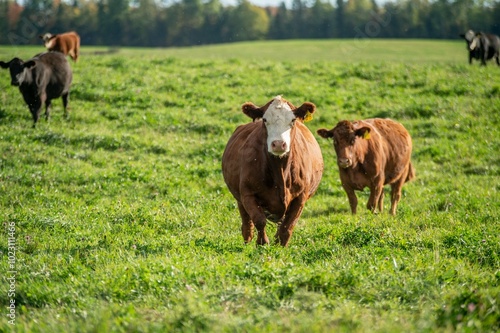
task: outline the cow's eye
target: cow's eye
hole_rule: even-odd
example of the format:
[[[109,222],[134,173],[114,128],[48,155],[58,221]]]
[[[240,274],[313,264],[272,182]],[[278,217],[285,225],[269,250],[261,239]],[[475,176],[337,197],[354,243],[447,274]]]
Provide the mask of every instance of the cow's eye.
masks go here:
[[[296,122],[296,118],[291,121],[291,126],[294,126]]]
[[[267,123],[267,119],[265,118],[262,119],[264,123]]]
[[[355,138],[352,138],[350,142],[351,145],[354,145],[355,141]]]
[[[338,141],[335,139],[334,138],[333,142],[336,147],[338,145]]]

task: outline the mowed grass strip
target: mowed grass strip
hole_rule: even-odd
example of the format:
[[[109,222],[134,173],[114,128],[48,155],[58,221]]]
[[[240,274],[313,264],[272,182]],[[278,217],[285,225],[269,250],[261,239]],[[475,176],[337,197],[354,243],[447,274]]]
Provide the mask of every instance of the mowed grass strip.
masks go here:
[[[81,61],[72,64],[74,83],[70,99],[70,120],[64,120],[61,100],[54,101],[51,122],[41,120],[37,129],[31,129],[31,116],[17,88],[11,87],[8,71],[0,70],[0,166],[1,272],[9,272],[8,249],[9,226],[16,226],[15,325],[10,325],[5,306],[0,321],[0,331],[30,332],[285,331],[398,332],[402,331],[499,331],[500,309],[500,192],[500,69],[489,62],[488,67],[468,66],[465,46],[455,41],[368,41],[367,51],[341,57],[335,52],[345,41],[294,41],[245,43],[177,49],[124,49],[107,55],[104,48],[84,47]],[[326,168],[318,193],[307,203],[288,248],[243,246],[236,204],[223,182],[219,162],[226,143],[235,127],[251,120],[241,113],[240,105],[249,100],[261,106],[279,93],[296,105],[308,100],[319,108],[308,126],[321,144]],[[346,195],[340,185],[332,143],[314,134],[318,128],[334,126],[339,120],[386,116],[402,122],[413,136],[416,180],[405,185],[396,217],[364,211],[369,192],[358,193],[359,215],[351,216]],[[35,47],[0,47],[0,60],[17,55],[26,58],[44,49]],[[8,306],[10,282],[4,278],[0,286],[0,303]],[[446,48],[441,52],[427,45]],[[271,236],[276,227],[269,222]]]

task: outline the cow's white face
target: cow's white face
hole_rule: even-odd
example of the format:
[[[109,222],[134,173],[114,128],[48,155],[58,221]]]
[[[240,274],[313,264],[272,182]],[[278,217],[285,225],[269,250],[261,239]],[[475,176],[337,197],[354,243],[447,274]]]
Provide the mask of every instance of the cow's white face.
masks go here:
[[[296,117],[287,103],[278,95],[269,106],[263,116],[263,120],[267,129],[267,140],[268,152],[276,156],[283,157],[290,152],[291,138],[291,130],[295,123]]]
[[[45,42],[45,47],[49,49],[53,47],[55,43],[55,39],[52,39]]]
[[[472,40],[472,41],[469,46],[470,51],[476,50],[475,49],[480,47],[480,38],[477,36],[475,36]]]
[[[41,38],[44,42],[45,47],[48,48],[52,48],[55,42],[55,39],[54,39],[52,34],[48,33],[47,33],[42,36],[41,37]]]

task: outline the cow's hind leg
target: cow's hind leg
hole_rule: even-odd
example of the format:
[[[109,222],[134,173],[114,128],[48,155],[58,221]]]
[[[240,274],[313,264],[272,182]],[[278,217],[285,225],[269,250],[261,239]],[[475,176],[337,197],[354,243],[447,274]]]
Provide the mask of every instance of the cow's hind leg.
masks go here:
[[[48,122],[50,117],[51,104],[51,100],[49,99],[48,98],[45,102],[45,117]]]
[[[379,180],[374,182],[374,183],[375,184],[370,187],[370,195],[369,199],[367,203],[367,209],[368,209],[374,213],[375,213],[377,207],[380,203],[380,199],[383,203],[383,199],[380,198],[383,196],[383,180]]]
[[[391,216],[396,214],[396,210],[401,197],[401,193],[402,187],[405,182],[406,178],[406,176],[402,177],[398,180],[395,183],[391,184],[391,205],[390,212]]]
[[[78,56],[75,52],[74,50],[71,50],[69,53],[70,56],[74,62],[76,62],[78,58]]]
[[[254,225],[248,214],[245,210],[243,206],[239,201],[238,203],[238,207],[242,221],[241,230],[242,230],[242,234],[245,244],[250,243],[253,238]]]
[[[63,102],[64,114],[65,118],[68,119],[69,117],[69,113],[67,108],[69,99],[69,92],[62,95],[62,97]]]
[[[378,211],[381,213],[383,212],[384,193],[384,192],[383,188],[377,204]]]

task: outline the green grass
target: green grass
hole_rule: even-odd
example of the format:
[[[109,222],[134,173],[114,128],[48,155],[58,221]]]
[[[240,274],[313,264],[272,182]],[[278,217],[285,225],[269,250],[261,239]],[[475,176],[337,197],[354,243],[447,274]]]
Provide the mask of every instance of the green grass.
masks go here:
[[[0,70],[0,272],[8,272],[8,227],[13,223],[16,237],[15,326],[10,326],[7,307],[1,307],[0,331],[10,332],[276,332],[497,332],[500,328],[500,68],[469,66],[463,44],[456,42],[372,40],[365,51],[342,57],[337,48],[348,41],[300,41],[244,43],[181,49],[123,49],[115,53],[95,54],[106,49],[85,47],[80,62],[73,64],[74,82],[70,100],[70,121],[64,119],[61,100],[54,101],[51,122],[41,120],[37,129],[31,129],[31,116],[17,88],[11,87],[7,70]],[[333,127],[338,120],[388,116],[403,123],[413,136],[416,180],[405,185],[397,216],[370,213],[364,209],[369,192],[358,193],[360,208],[357,216],[351,216],[347,198],[341,187],[331,142],[317,137],[327,166],[318,192],[307,204],[288,247],[243,245],[236,205],[222,179],[220,161],[226,142],[237,125],[250,121],[239,109],[246,100],[261,105],[279,93],[296,105],[309,100],[317,105],[317,115],[307,126],[315,133],[319,127]],[[0,61],[18,55],[25,58],[42,50],[35,47],[1,48]],[[5,277],[0,284],[0,304],[7,305],[9,284]],[[276,226],[269,222],[271,236]]]
[[[82,57],[117,53],[126,56],[141,56],[147,59],[151,57],[173,57],[187,59],[207,60],[222,59],[268,60],[281,62],[286,61],[324,61],[357,62],[362,61],[375,62],[432,63],[464,63],[468,59],[465,42],[461,39],[453,40],[417,40],[357,38],[359,39],[292,40],[244,42],[176,48],[132,48],[82,47]],[[6,48],[0,49],[0,55],[5,54],[14,56],[25,53],[27,57],[44,50],[40,47],[21,47]]]

